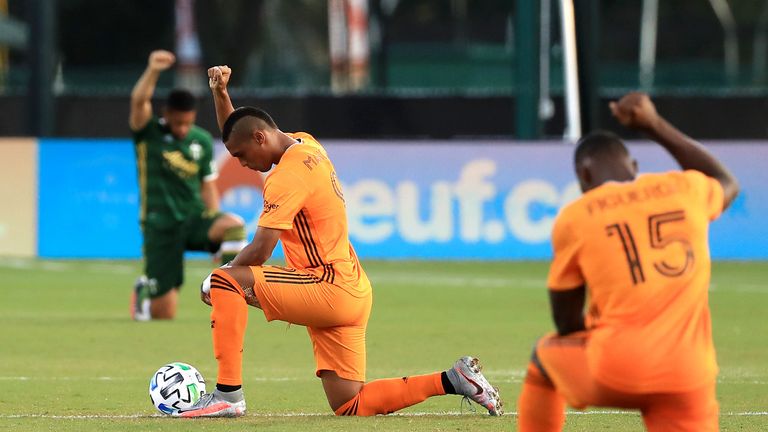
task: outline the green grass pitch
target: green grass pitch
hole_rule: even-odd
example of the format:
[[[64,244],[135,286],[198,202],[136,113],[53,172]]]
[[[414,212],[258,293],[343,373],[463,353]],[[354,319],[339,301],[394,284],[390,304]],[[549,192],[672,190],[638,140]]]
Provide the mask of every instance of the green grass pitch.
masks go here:
[[[138,261],[37,261],[0,258],[0,431],[54,430],[59,431],[187,430],[334,431],[402,430],[413,431],[515,431],[515,405],[530,349],[536,337],[551,328],[545,289],[546,263],[398,262],[363,262],[374,284],[374,306],[368,330],[368,379],[424,373],[445,369],[459,356],[470,353],[482,359],[489,380],[499,386],[509,414],[497,419],[461,408],[459,396],[436,397],[396,415],[371,418],[336,418],[330,414],[318,379],[314,377],[311,347],[304,328],[275,322],[267,324],[259,311],[252,308],[246,340],[244,366],[248,416],[238,419],[183,420],[158,416],[148,399],[148,379],[160,365],[177,360],[194,364],[213,387],[216,374],[211,346],[208,308],[198,300],[198,282],[210,271],[211,263],[193,260],[188,266],[177,320],[170,322],[132,323],[128,318],[128,292],[140,268]],[[718,397],[721,407],[721,426],[724,431],[768,431],[768,263],[715,263],[710,304],[720,367]],[[634,431],[643,429],[637,413],[597,409],[568,415],[565,431]]]

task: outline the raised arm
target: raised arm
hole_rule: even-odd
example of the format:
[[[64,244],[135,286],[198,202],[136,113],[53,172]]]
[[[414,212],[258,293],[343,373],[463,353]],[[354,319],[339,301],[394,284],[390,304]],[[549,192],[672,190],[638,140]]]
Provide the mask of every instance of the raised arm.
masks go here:
[[[163,50],[156,50],[151,53],[149,57],[147,67],[133,88],[131,95],[129,122],[130,130],[137,131],[143,129],[152,117],[152,110],[151,101],[160,73],[173,65],[175,61],[175,57],[173,53]]]
[[[739,184],[733,174],[702,145],[683,133],[657,113],[655,106],[647,94],[636,92],[625,95],[617,102],[610,102],[610,108],[612,113],[622,125],[641,131],[660,144],[670,153],[684,170],[690,169],[699,171],[719,181],[724,191],[724,209],[730,205],[739,192]]]
[[[215,106],[218,125],[221,131],[229,115],[235,110],[228,95],[227,86],[231,74],[231,68],[225,65],[208,68],[209,85],[213,95]]]

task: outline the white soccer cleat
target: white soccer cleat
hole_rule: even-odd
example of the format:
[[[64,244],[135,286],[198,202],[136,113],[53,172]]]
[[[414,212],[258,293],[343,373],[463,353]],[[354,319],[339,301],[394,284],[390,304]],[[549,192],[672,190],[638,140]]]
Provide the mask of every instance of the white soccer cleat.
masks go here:
[[[192,407],[175,411],[171,415],[175,417],[193,418],[200,417],[236,417],[243,416],[246,411],[246,404],[243,396],[242,389],[230,394],[223,393],[216,390],[214,392],[204,394]],[[239,399],[234,402],[226,399]]]
[[[499,395],[498,389],[490,385],[490,384],[481,372],[482,367],[478,359],[470,356],[466,356],[457,360],[452,369],[446,371],[449,380],[454,387],[457,394],[462,395],[487,409],[490,415],[497,416],[503,414],[503,403]]]

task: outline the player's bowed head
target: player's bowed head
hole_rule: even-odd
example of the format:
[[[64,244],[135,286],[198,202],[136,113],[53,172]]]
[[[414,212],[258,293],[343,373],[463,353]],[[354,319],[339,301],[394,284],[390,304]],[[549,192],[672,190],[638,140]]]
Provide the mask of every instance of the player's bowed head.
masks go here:
[[[574,165],[582,192],[586,192],[597,187],[609,181],[631,181],[635,179],[638,171],[637,161],[631,157],[628,150],[620,137],[609,131],[595,131],[583,137],[578,144],[574,156]]]
[[[290,139],[287,143],[282,139],[287,137],[280,132],[272,118],[265,111],[252,107],[241,107],[232,112],[225,123],[222,133],[225,145],[232,156],[238,158],[241,165],[250,169],[263,172],[269,171],[273,165],[278,163],[285,151],[294,141]]]
[[[233,157],[237,157],[241,165],[250,169],[263,172],[269,171],[273,165],[277,164],[286,150],[297,141],[279,130],[275,122],[267,112],[255,107],[241,107],[235,110],[227,93],[227,85],[231,76],[232,69],[225,65],[208,68],[209,85],[213,94],[217,112],[217,116],[222,132],[222,139],[227,149]]]

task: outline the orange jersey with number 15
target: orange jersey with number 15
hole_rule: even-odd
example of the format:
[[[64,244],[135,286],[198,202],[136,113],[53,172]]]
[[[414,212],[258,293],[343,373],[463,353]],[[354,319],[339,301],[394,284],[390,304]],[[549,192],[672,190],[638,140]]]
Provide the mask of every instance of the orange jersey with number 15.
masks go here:
[[[370,290],[370,283],[349,241],[347,219],[342,189],[334,168],[325,150],[311,135],[301,132],[287,134],[298,141],[287,149],[279,162],[265,179],[264,194],[264,208],[259,220],[258,226],[283,230],[280,239],[283,246],[286,262],[289,267],[308,271],[320,280],[336,285],[354,295],[365,296]]]
[[[723,191],[719,182],[696,171],[640,175],[635,181],[623,183],[609,182],[588,192],[562,210],[556,220],[552,238],[554,255],[548,279],[549,290],[562,291],[586,285],[588,292],[587,324],[591,335],[586,349],[591,373],[602,383],[619,390],[636,393],[675,392],[691,390],[713,382],[718,371],[712,339],[708,295],[711,265],[708,242],[708,223],[719,216],[723,208]]]

